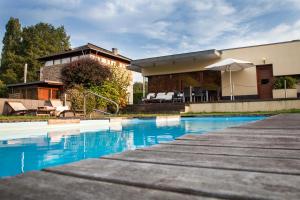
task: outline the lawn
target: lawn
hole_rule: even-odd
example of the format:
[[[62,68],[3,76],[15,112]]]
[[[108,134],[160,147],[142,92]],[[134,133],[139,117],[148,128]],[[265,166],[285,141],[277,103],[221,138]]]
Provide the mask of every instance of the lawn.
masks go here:
[[[284,113],[300,113],[300,109],[293,109],[289,110],[285,110],[270,112],[232,112],[204,113],[182,113],[179,115],[183,116],[188,117],[188,116],[192,117],[197,116],[236,116],[263,115],[274,115]],[[13,122],[34,121],[46,121],[46,120],[55,118],[56,117],[40,116],[34,116],[30,115],[20,116],[10,116],[0,115],[0,122]],[[93,118],[94,119],[101,119],[115,117],[119,117],[138,118],[149,118],[158,116],[171,115],[177,115],[179,114],[154,114],[156,113],[151,114],[137,113],[132,113],[134,114],[129,114],[109,115],[104,115],[103,117]]]

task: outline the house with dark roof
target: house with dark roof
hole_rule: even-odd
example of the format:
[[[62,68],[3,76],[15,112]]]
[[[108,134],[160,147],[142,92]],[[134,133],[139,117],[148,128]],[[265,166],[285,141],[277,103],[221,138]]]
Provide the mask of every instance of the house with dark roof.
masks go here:
[[[43,63],[43,66],[40,70],[40,80],[35,82],[28,83],[14,84],[9,85],[10,93],[10,98],[19,98],[32,99],[47,100],[55,98],[61,98],[61,94],[63,93],[63,88],[62,77],[61,72],[65,64],[81,59],[86,58],[90,58],[95,59],[100,62],[106,65],[111,66],[116,65],[125,69],[126,69],[130,62],[132,60],[120,54],[119,53],[117,48],[112,48],[111,51],[97,46],[93,44],[89,43],[88,44],[65,51],[44,56],[37,59]],[[132,84],[128,89],[129,97],[128,101],[130,105],[133,100],[133,89]],[[132,72],[128,70],[129,74]]]

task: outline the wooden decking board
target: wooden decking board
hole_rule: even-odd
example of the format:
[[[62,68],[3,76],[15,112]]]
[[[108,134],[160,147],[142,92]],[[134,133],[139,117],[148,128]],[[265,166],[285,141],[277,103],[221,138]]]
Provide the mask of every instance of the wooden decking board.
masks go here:
[[[299,142],[291,142],[287,143],[281,142],[273,143],[269,143],[258,141],[248,141],[246,142],[234,140],[225,140],[221,141],[217,140],[202,140],[204,141],[198,140],[181,140],[180,139],[173,141],[172,144],[179,144],[179,145],[183,144],[187,145],[204,146],[215,146],[234,147],[240,147],[255,148],[274,149],[285,149],[296,150],[300,150],[300,146]]]
[[[160,145],[155,145],[151,147],[138,149],[138,151],[155,151],[162,152],[185,153],[200,154],[223,155],[243,156],[246,157],[248,156],[253,157],[275,158],[290,159],[296,159],[300,160],[300,151],[298,150],[289,150],[267,149],[251,148],[227,147],[205,146],[196,146],[182,145],[162,144],[158,144]]]
[[[300,199],[300,114],[284,114],[270,117],[264,120],[210,133],[195,135],[186,135],[172,142],[104,157],[99,159],[90,159],[57,167],[49,168],[39,172],[34,172],[8,179],[0,180],[0,199],[141,199],[236,199],[242,200],[255,199]]]
[[[161,189],[169,191],[185,192],[190,194],[199,195],[206,195],[214,197],[220,197],[240,199],[271,199],[270,195],[275,199],[300,199],[299,187],[300,183],[300,176],[296,176],[276,174],[249,172],[240,171],[220,170],[213,169],[178,166],[131,162],[114,160],[100,159],[92,159],[49,169],[46,171],[89,179],[124,184],[155,189]],[[286,193],[282,193],[280,188],[285,189]]]
[[[122,153],[103,157],[127,161],[131,161],[149,163],[154,163],[185,166],[204,168],[211,168],[215,169],[249,171],[255,172],[274,173],[286,174],[295,175],[300,175],[300,160],[292,159],[265,158],[249,157],[244,157],[216,155],[212,155],[181,153],[177,153],[148,151],[129,151]]]
[[[19,177],[5,180],[0,180],[0,200],[26,200],[30,199],[47,200],[58,200],[62,199],[67,200],[107,200],[116,199],[121,200],[126,199],[130,200],[153,199],[177,199],[190,200],[188,199],[197,200],[218,200],[215,198],[201,197],[192,195],[188,195],[172,192],[148,189],[143,188],[105,182],[96,181],[68,176],[59,175],[45,172],[31,172],[24,175],[18,176]]]
[[[300,129],[294,129],[290,130],[282,129],[256,129],[240,128],[237,127],[233,128],[229,128],[220,130],[215,132],[216,134],[229,135],[244,135],[267,136],[279,136],[277,135],[286,136],[300,136]]]
[[[271,143],[274,142],[287,142],[285,143],[294,142],[298,142],[300,145],[300,135],[298,136],[268,136],[260,135],[262,136],[252,135],[249,136],[245,135],[228,135],[216,134],[212,133],[214,134],[209,134],[197,135],[195,134],[191,135],[187,134],[176,139],[179,140],[193,140],[202,141],[223,140],[231,140],[247,142],[250,141],[255,141],[259,140],[261,142]]]

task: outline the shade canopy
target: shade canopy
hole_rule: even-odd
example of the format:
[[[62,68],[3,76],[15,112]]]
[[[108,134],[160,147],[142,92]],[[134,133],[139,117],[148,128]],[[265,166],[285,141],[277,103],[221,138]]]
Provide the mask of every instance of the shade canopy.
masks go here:
[[[254,64],[248,61],[239,60],[230,58],[228,58],[213,64],[206,67],[204,68],[208,70],[221,71],[237,71],[242,70],[246,68],[253,67],[254,65]]]

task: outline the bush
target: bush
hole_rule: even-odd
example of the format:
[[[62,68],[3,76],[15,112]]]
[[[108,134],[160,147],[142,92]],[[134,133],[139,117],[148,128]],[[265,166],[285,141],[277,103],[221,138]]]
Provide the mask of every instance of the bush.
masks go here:
[[[82,59],[75,61],[72,62],[66,65],[65,66],[62,70],[62,74],[64,85],[68,88],[72,88],[72,87],[77,85],[81,85],[86,88],[87,87],[89,87],[93,85],[102,85],[104,81],[111,79],[112,73],[108,66],[104,65],[97,61],[96,60],[87,58],[88,59]]]
[[[297,81],[295,78],[288,76],[284,76],[276,78],[274,85],[274,89],[284,89],[284,83],[286,79],[286,87],[287,89],[291,89],[295,88]]]
[[[120,95],[117,88],[116,89],[116,85],[111,82],[107,81],[106,81],[101,85],[103,86],[93,86],[89,89],[93,92],[102,96],[110,99],[114,101],[118,104],[120,104]],[[99,109],[108,109],[109,112],[114,112],[116,108],[115,107],[112,103],[102,98],[98,97],[96,97],[96,108]]]
[[[69,100],[71,103],[71,110],[74,112],[79,111],[83,111],[84,105],[84,94],[85,90],[83,86],[81,85],[76,85],[71,89],[69,89],[66,91],[68,95]],[[87,95],[86,98],[86,114],[90,114],[96,106],[96,100],[94,96],[92,95]]]

